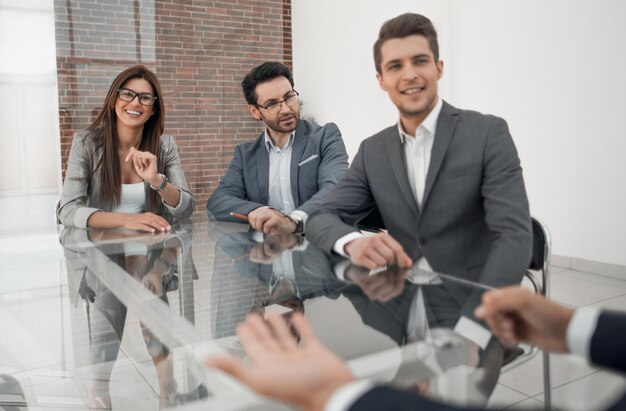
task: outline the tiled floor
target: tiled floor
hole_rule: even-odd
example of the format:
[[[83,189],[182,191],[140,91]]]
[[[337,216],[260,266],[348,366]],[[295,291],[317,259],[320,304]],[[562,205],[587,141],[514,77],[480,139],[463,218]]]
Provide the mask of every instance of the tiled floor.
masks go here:
[[[38,399],[29,396],[34,390],[24,386],[27,400],[54,409],[54,404],[63,403],[58,409],[71,405],[73,409],[84,409],[86,405],[79,401],[84,396],[85,382],[68,377],[57,371],[59,365],[71,361],[76,368],[88,360],[72,355],[67,333],[73,327],[59,327],[58,321],[71,321],[63,268],[63,254],[56,235],[52,216],[57,196],[45,196],[38,198],[0,199],[0,264],[4,267],[0,271],[0,326],[4,330],[11,328],[12,333],[0,332],[0,374],[7,373],[26,379],[31,386],[38,385]],[[555,410],[595,410],[608,401],[605,393],[616,391],[616,387],[625,386],[625,379],[606,370],[600,370],[570,356],[552,355],[552,399]],[[626,310],[626,281],[553,267],[551,279],[551,298],[573,307],[588,305]],[[503,374],[489,404],[494,408],[512,410],[543,406],[543,392],[540,355],[530,361]],[[133,349],[132,340],[142,339],[141,335],[130,334],[125,337],[119,359],[115,367],[113,383],[124,389],[132,379],[134,387],[139,379],[145,381],[145,387],[128,395],[143,404],[158,405],[158,399],[154,375],[146,375],[154,372],[146,352]],[[20,352],[40,352],[36,357],[20,355]],[[30,301],[28,309],[24,309],[23,301]],[[128,403],[132,409],[138,403]],[[31,258],[35,249],[37,258]]]

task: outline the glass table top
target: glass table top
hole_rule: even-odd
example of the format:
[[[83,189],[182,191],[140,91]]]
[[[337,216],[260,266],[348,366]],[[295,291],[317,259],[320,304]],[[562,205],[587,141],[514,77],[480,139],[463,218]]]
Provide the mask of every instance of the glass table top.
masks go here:
[[[286,408],[255,395],[239,383],[214,370],[207,370],[202,364],[206,355],[245,355],[234,331],[249,313],[280,312],[287,318],[295,311],[304,313],[323,342],[347,362],[356,376],[411,389],[448,402],[485,405],[492,394],[503,366],[521,354],[521,349],[506,351],[472,315],[486,287],[442,274],[392,268],[370,272],[336,256],[328,255],[299,236],[264,236],[248,230],[248,225],[210,221],[200,212],[192,220],[175,223],[170,233],[149,235],[125,230],[60,229],[59,241],[63,258],[58,270],[59,286],[25,294],[15,293],[0,305],[3,345],[0,366],[5,388],[15,381],[17,389],[0,392],[0,399],[35,409],[155,409],[179,406],[195,409],[255,409],[262,403],[268,409]]]

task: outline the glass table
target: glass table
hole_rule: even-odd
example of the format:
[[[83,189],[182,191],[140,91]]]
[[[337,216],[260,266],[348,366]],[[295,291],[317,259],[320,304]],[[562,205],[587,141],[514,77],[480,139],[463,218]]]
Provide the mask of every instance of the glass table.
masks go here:
[[[17,382],[15,392],[0,393],[1,398],[34,409],[153,409],[181,406],[193,409],[258,409],[286,409],[283,405],[261,398],[230,378],[202,365],[206,355],[245,355],[234,331],[249,313],[279,312],[287,318],[294,312],[304,313],[322,341],[348,363],[355,376],[403,387],[451,403],[485,405],[492,394],[503,366],[523,355],[521,349],[505,350],[471,314],[487,287],[442,274],[392,268],[370,272],[335,256],[328,255],[299,236],[265,236],[248,231],[248,225],[208,221],[204,212],[187,221],[177,222],[170,233],[149,235],[125,230],[61,229],[59,238],[65,263],[59,269],[61,287],[42,296],[41,304],[29,304],[23,325],[18,316],[0,312],[5,320],[14,322],[12,330],[37,326],[37,339],[12,335],[15,343],[0,371],[8,383]],[[37,323],[36,318],[53,319]]]

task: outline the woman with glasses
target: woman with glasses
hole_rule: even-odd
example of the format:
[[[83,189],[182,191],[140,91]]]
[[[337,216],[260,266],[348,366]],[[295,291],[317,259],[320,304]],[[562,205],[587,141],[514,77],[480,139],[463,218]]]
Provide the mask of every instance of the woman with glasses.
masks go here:
[[[94,122],[84,131],[77,133],[72,144],[60,201],[57,207],[57,219],[65,226],[84,228],[88,227],[99,228],[119,227],[148,232],[161,232],[169,230],[171,217],[188,217],[194,210],[194,198],[187,185],[174,139],[170,136],[162,135],[164,127],[164,104],[160,86],[155,74],[142,65],[137,65],[128,68],[118,75],[110,86],[104,105]]]
[[[57,219],[67,227],[89,228],[110,228],[119,227],[146,232],[165,232],[171,229],[172,217],[188,217],[194,209],[194,198],[189,190],[181,165],[176,144],[171,136],[162,135],[164,128],[164,104],[160,85],[154,73],[143,66],[137,65],[128,68],[119,74],[110,86],[102,109],[93,123],[85,130],[76,134],[73,141],[60,201],[57,207]],[[117,357],[126,321],[126,306],[111,292],[97,286],[99,276],[89,270],[82,270],[85,291],[94,307],[90,329],[93,376],[89,407],[111,409],[108,380]],[[176,260],[176,254],[165,248],[152,248],[140,242],[124,241],[119,254],[111,255],[113,261],[167,303],[166,292],[174,276],[173,264]],[[159,402],[164,406],[180,401],[173,373],[173,362],[168,349],[142,325],[142,331],[159,380]],[[91,230],[87,233],[92,241],[108,233],[117,238],[108,230]]]

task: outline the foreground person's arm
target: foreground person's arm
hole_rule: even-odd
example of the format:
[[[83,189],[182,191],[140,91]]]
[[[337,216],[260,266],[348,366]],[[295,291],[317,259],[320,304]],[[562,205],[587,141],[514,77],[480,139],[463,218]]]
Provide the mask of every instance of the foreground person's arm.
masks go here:
[[[207,359],[206,364],[226,372],[250,387],[260,394],[277,399],[303,410],[323,410],[327,401],[338,388],[354,380],[345,363],[319,342],[310,325],[301,314],[297,313],[292,317],[294,326],[300,336],[300,345],[291,333],[282,315],[271,315],[266,323],[257,315],[250,315],[245,322],[237,328],[237,334],[250,360],[249,364],[234,356],[212,357]]]

